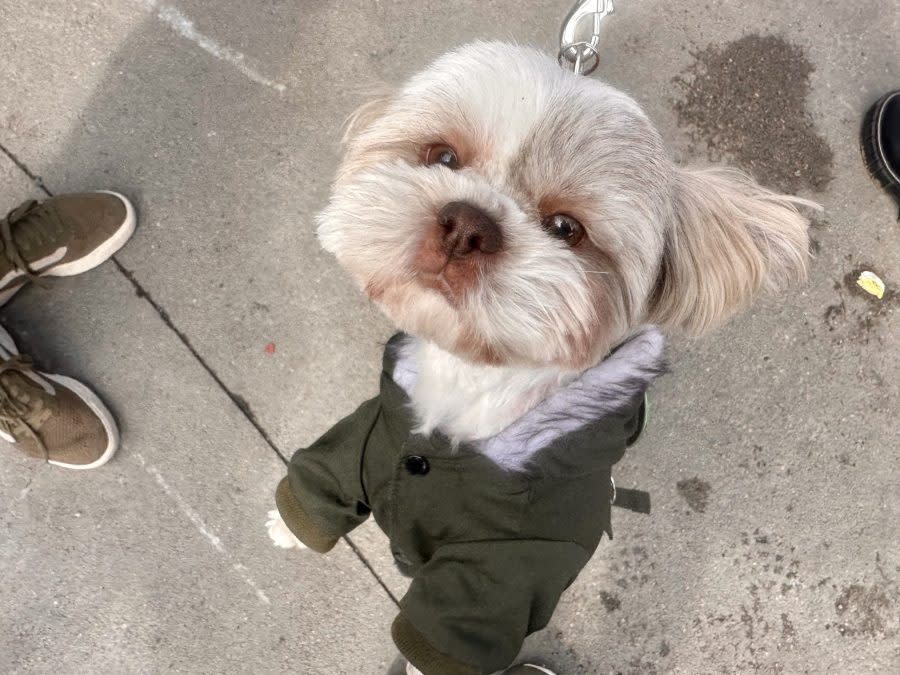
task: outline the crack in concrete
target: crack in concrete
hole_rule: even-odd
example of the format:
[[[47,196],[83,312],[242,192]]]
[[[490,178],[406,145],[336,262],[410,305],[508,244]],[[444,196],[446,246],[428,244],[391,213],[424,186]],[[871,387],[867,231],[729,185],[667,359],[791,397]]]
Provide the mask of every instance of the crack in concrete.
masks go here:
[[[246,400],[240,395],[230,389],[214,369],[199,353],[185,333],[176,326],[169,314],[138,281],[133,272],[123,265],[114,255],[111,260],[120,273],[133,287],[137,296],[148,302],[163,322],[176,336],[183,345],[237,408],[241,414],[252,426],[269,447],[286,466],[289,460],[278,447],[272,438],[256,417]],[[21,159],[1,143],[0,152],[4,155],[40,190],[48,197],[54,196],[40,176],[31,171]],[[370,562],[349,536],[345,535],[343,539],[385,592],[393,603],[399,607],[399,600],[392,592]]]

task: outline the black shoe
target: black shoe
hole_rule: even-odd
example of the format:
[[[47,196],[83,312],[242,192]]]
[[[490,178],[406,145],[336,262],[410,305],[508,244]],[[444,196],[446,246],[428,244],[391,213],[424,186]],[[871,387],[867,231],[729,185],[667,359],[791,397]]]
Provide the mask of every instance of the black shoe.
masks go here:
[[[885,95],[870,108],[865,117],[862,129],[861,140],[862,149],[868,170],[900,205],[900,90]]]

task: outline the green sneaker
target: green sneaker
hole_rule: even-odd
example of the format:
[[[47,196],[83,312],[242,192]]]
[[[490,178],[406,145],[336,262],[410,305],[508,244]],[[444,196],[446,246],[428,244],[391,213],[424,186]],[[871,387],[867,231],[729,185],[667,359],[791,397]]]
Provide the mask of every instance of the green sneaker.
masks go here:
[[[118,193],[101,191],[88,193],[60,195],[43,201],[27,201],[11,211],[0,223],[0,306],[8,300],[29,280],[43,276],[71,276],[92,269],[105,261],[123,246],[133,233],[136,225],[135,209],[128,199]]]
[[[43,459],[54,465],[72,469],[92,469],[105,464],[118,449],[119,434],[113,417],[96,395],[80,382],[60,375],[39,372],[33,369],[28,359],[20,355],[11,336],[0,326],[0,438],[13,444],[28,456]]]

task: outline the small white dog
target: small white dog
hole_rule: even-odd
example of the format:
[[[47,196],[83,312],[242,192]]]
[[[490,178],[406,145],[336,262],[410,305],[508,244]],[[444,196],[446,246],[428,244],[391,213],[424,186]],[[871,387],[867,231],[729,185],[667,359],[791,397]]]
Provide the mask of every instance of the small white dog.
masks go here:
[[[399,348],[393,378],[409,396],[417,435],[443,434],[454,447],[479,447],[510,473],[523,467],[529,434],[503,432],[530,418],[531,436],[548,429],[547,405],[559,416],[598,400],[594,417],[644,391],[658,362],[661,345],[644,326],[699,335],[746,307],[758,290],[804,280],[808,255],[807,220],[796,207],[810,203],[763,189],[747,176],[733,170],[681,168],[668,158],[660,136],[635,101],[604,83],[560,69],[554,59],[532,49],[498,43],[475,43],[445,55],[397,91],[363,106],[351,119],[346,152],[329,203],[317,220],[320,240],[372,300],[408,337]],[[287,548],[299,543],[274,511],[269,526],[274,542]],[[618,359],[605,360],[613,348],[643,334],[644,361],[623,349]]]

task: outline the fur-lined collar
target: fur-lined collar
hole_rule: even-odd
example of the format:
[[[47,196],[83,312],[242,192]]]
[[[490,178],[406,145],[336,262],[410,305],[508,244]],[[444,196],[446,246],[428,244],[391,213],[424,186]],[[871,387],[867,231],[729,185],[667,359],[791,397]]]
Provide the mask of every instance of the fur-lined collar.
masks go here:
[[[524,468],[538,452],[562,437],[603,418],[623,411],[635,401],[665,369],[663,353],[666,339],[654,326],[646,326],[636,332],[601,362],[555,390],[498,432],[488,437],[475,439],[450,439],[455,444],[462,442],[472,446],[499,465],[515,470]],[[399,345],[396,351],[393,378],[411,399],[413,410],[419,423],[428,418],[428,411],[420,409],[422,398],[416,391],[418,380],[417,356],[422,345],[418,339],[410,337]],[[443,429],[439,427],[416,429],[423,434]],[[444,392],[445,396],[452,397],[454,392]]]

